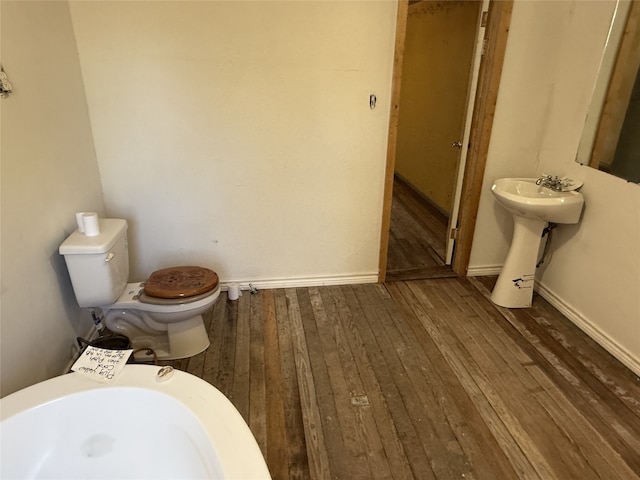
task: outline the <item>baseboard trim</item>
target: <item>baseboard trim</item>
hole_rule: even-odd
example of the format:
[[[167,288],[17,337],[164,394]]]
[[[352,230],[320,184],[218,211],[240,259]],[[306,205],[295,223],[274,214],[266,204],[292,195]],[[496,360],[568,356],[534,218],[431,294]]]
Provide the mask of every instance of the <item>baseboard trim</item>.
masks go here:
[[[575,308],[566,302],[542,284],[536,281],[535,287],[535,291],[586,334],[637,375],[640,376],[640,359],[636,357],[621,346],[613,339],[590,321]],[[490,266],[469,267],[468,276],[486,276],[499,275],[503,265]]]
[[[241,290],[248,290],[252,287],[258,289],[294,288],[303,287],[356,284],[378,283],[378,274],[377,273],[352,275],[330,276],[288,278],[253,280],[255,281],[243,280],[228,280],[221,283],[221,290],[225,291],[229,289],[229,285],[234,284],[238,285]]]
[[[636,374],[640,376],[640,359],[635,357],[600,329],[591,322],[578,311],[540,283],[536,282],[536,292],[554,307],[612,355]]]
[[[502,265],[488,265],[490,266],[469,267],[468,269],[467,276],[495,276],[499,275],[502,269]]]

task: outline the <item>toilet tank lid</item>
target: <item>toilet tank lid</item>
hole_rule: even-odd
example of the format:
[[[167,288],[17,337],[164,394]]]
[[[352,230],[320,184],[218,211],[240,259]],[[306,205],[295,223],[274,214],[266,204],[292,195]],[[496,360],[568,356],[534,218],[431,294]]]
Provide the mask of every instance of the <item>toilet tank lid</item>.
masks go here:
[[[106,253],[124,234],[126,236],[127,224],[126,220],[118,219],[99,219],[99,234],[94,236],[88,236],[76,230],[59,246],[59,253],[63,255],[76,254],[89,254]]]

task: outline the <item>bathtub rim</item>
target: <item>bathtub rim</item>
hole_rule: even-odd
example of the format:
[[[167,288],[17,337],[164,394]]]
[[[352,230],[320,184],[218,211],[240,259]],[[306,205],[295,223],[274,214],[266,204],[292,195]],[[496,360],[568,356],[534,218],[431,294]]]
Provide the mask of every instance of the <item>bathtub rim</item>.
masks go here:
[[[196,376],[180,370],[174,370],[172,377],[165,381],[157,381],[157,373],[162,366],[132,364],[125,367],[113,383],[100,383],[80,374],[73,372],[50,379],[25,388],[0,399],[0,422],[37,407],[62,399],[71,394],[94,390],[128,387],[146,389],[166,395],[179,402],[200,420],[201,425],[218,456],[218,460],[226,475],[233,478],[271,479],[266,463],[257,443],[247,424],[234,406],[217,388]],[[211,427],[221,423],[225,424],[225,430],[234,432],[233,436],[220,435]]]

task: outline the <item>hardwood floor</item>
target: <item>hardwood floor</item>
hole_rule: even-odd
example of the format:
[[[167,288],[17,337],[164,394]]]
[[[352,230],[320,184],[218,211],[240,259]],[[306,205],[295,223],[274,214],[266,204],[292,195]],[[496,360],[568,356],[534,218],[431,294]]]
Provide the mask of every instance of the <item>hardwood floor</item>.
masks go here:
[[[454,276],[450,267],[445,264],[446,233],[448,224],[446,216],[440,212],[417,194],[402,180],[395,177],[392,203],[387,264],[387,280],[391,281],[415,279],[449,277]]]
[[[493,278],[447,278],[368,285],[266,290],[230,302],[223,292],[207,321],[212,344],[204,354],[171,363],[212,383],[230,398],[253,431],[274,479],[577,479],[640,479],[640,388],[639,379],[538,296],[530,309],[509,310],[494,306],[488,299]]]

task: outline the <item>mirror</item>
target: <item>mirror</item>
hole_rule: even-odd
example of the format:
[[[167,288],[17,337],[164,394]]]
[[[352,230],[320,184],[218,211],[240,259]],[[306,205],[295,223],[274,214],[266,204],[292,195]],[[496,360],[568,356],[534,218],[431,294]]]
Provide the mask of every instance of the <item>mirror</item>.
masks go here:
[[[591,105],[587,115],[585,127],[578,151],[576,161],[635,183],[640,183],[640,78],[638,74],[640,63],[640,2],[625,0],[619,0],[616,6],[595,87]]]

